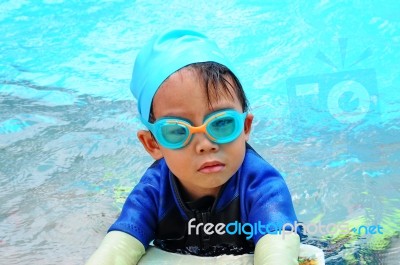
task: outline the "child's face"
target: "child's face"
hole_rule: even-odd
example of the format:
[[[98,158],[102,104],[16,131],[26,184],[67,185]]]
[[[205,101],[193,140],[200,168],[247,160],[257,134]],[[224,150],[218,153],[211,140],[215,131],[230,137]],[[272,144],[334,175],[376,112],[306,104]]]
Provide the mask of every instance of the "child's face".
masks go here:
[[[169,168],[179,180],[187,193],[193,199],[208,195],[216,196],[221,186],[228,181],[231,176],[239,169],[243,161],[245,153],[245,144],[249,137],[250,130],[253,117],[252,114],[248,114],[245,123],[244,129],[240,136],[232,142],[225,144],[217,144],[210,141],[204,133],[196,133],[188,145],[180,149],[171,150],[157,144],[153,145],[152,149],[145,146],[148,152],[156,159],[164,157]],[[153,100],[153,113],[156,120],[162,117],[169,116],[180,117],[189,120],[194,126],[198,126],[202,125],[205,117],[212,112],[222,109],[234,109],[242,113],[243,111],[240,103],[234,91],[232,91],[233,99],[228,95],[223,95],[217,100],[212,98],[211,101],[213,109],[210,108],[205,89],[196,73],[193,69],[184,68],[170,76],[162,85],[158,90]],[[140,135],[147,138],[143,132],[138,134],[140,140],[146,145]]]

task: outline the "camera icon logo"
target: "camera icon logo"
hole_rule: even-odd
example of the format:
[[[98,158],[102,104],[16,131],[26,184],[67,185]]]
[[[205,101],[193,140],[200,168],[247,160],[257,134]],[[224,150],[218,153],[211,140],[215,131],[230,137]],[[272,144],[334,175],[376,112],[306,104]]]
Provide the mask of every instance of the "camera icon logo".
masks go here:
[[[299,133],[309,135],[320,134],[328,135],[352,127],[363,124],[375,124],[379,123],[379,113],[378,94],[376,74],[374,69],[358,69],[360,70],[339,71],[341,72],[295,77],[290,78],[286,81],[289,104],[291,121],[294,133]],[[334,65],[324,54],[318,53],[317,58],[331,65]],[[346,38],[341,40],[342,64],[345,56]],[[368,48],[354,65],[372,54]]]
[[[376,96],[371,96],[364,86],[359,83],[352,80],[347,81],[343,81],[336,84],[332,87],[331,91],[329,91],[328,96],[327,106],[330,114],[337,120],[342,123],[356,123],[361,121],[367,115],[371,108],[371,104],[376,103],[377,99]],[[372,73],[369,75],[373,75]]]

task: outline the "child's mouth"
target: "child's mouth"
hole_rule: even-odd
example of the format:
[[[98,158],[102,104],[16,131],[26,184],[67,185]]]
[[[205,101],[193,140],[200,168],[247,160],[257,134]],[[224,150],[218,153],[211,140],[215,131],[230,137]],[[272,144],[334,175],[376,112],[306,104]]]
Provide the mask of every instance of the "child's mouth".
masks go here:
[[[225,166],[224,164],[219,162],[213,161],[211,162],[207,162],[205,163],[200,167],[198,171],[202,173],[213,173],[220,172]]]

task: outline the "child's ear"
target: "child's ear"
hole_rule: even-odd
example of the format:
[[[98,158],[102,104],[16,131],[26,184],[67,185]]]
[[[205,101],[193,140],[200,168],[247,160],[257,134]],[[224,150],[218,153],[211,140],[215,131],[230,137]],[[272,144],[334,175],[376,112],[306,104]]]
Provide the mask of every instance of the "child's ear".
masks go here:
[[[150,155],[156,160],[160,159],[164,156],[163,155],[157,142],[154,138],[149,131],[141,130],[137,133],[138,140],[139,139],[143,146]]]
[[[244,129],[245,137],[246,141],[248,141],[250,136],[251,129],[252,123],[254,117],[253,114],[249,113],[248,114],[245,120]]]

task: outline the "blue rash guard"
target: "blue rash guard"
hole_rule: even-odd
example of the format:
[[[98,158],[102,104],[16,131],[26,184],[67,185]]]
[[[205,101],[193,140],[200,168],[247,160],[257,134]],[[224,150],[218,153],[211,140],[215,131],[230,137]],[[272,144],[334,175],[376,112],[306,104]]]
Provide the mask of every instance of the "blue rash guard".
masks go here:
[[[193,202],[184,201],[182,189],[176,177],[170,172],[164,159],[157,160],[145,173],[128,197],[123,207],[121,214],[114,224],[110,227],[109,231],[121,231],[129,234],[136,238],[147,248],[152,240],[154,245],[166,251],[204,256],[215,256],[225,254],[236,254],[253,253],[255,245],[262,236],[274,226],[281,230],[282,224],[289,223],[293,224],[297,220],[289,191],[285,182],[279,173],[248,145],[247,146],[244,161],[239,169],[222,187],[216,199],[208,195]],[[208,223],[215,225],[219,223],[230,224],[230,233],[206,233],[203,226]],[[246,223],[252,224],[254,227],[242,227]],[[197,233],[194,227],[201,223]],[[253,224],[264,225],[261,229]],[[192,227],[188,229],[189,221]],[[237,233],[233,233],[236,227]]]

